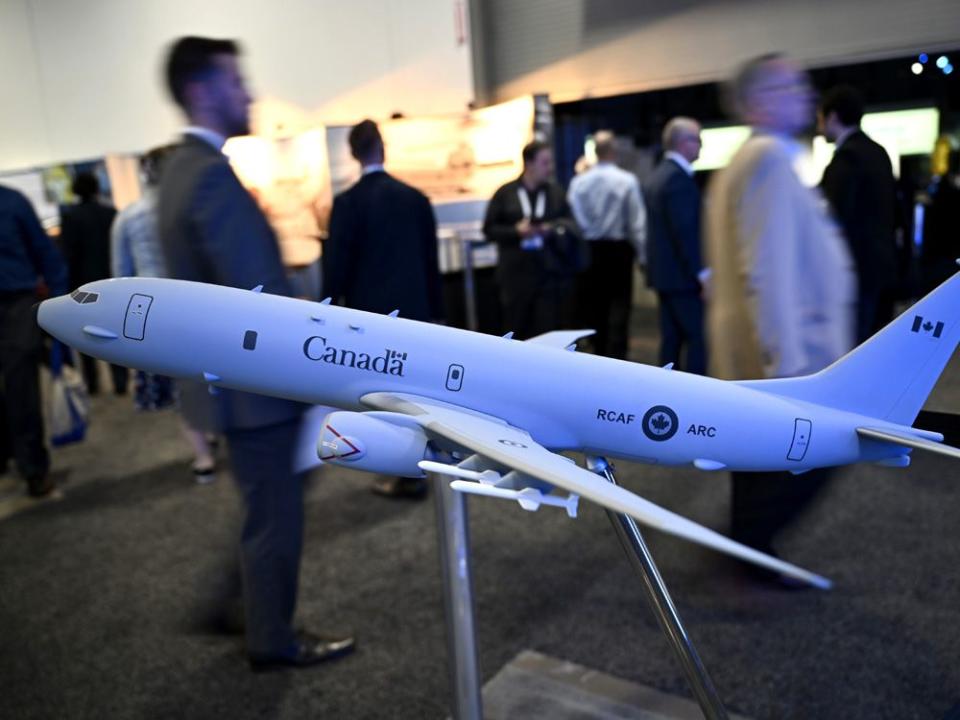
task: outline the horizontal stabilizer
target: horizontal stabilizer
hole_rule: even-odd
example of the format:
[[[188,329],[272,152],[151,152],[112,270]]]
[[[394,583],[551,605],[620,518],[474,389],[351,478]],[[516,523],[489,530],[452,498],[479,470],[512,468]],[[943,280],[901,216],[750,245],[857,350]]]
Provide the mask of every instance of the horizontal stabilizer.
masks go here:
[[[861,427],[856,429],[857,434],[863,437],[900,446],[922,450],[942,455],[956,459],[960,459],[960,449],[911,435],[897,433],[885,430]]]

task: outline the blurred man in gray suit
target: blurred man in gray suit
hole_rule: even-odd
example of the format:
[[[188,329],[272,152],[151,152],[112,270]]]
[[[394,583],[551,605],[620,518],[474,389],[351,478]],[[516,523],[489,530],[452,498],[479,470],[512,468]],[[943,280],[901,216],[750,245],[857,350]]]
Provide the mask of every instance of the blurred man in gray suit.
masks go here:
[[[781,55],[767,55],[747,62],[730,83],[730,102],[739,119],[749,124],[754,132],[711,184],[706,205],[708,259],[712,272],[709,317],[711,371],[718,377],[733,380],[798,376],[817,372],[852,348],[854,287],[853,265],[843,240],[828,217],[822,197],[802,183],[793,166],[802,149],[795,136],[813,124],[813,95],[804,71]],[[739,541],[770,554],[774,535],[804,508],[828,476],[826,470],[816,470],[796,477],[787,473],[733,473],[732,534]]]
[[[159,188],[158,211],[160,237],[170,277],[250,289],[261,284],[264,292],[290,296],[291,292],[273,231],[251,195],[243,188],[221,150],[228,137],[249,134],[249,96],[238,62],[239,49],[234,41],[185,36],[174,43],[167,58],[166,73],[170,92],[189,120],[182,142],[169,159]],[[348,653],[354,645],[352,637],[325,639],[292,630],[303,536],[303,478],[293,470],[293,459],[303,406],[292,402],[225,389],[212,396],[201,383],[184,383],[181,388],[182,408],[191,426],[226,434],[234,476],[242,494],[245,511],[241,551],[247,650],[254,670],[307,666]],[[255,353],[256,333],[270,328],[252,327],[236,343]]]

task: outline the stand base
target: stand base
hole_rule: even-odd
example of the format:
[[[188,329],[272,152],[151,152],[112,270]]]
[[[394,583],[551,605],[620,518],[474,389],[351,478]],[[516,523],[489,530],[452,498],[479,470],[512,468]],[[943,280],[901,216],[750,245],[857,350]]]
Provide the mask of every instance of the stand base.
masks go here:
[[[587,717],[603,720],[697,720],[703,716],[697,703],[688,699],[667,694],[653,688],[614,677],[589,668],[526,649],[509,662],[483,688],[484,720],[506,720],[520,717],[530,720],[578,720]],[[744,716],[731,715],[731,720],[747,720]]]

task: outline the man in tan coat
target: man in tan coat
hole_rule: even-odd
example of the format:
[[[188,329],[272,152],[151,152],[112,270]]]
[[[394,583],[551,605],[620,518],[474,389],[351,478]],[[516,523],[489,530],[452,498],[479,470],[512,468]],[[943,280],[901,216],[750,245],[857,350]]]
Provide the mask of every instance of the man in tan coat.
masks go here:
[[[844,354],[852,346],[854,287],[853,265],[842,239],[827,216],[822,198],[800,180],[793,166],[802,149],[794,137],[811,124],[814,113],[813,95],[805,74],[793,63],[780,55],[768,55],[747,62],[729,84],[730,100],[740,117],[754,132],[710,186],[707,204],[707,252],[712,274],[708,318],[712,375],[729,380],[797,376],[817,372]],[[827,478],[823,471],[797,476],[781,473],[733,473],[733,537],[740,541],[769,553],[774,535],[799,513]]]

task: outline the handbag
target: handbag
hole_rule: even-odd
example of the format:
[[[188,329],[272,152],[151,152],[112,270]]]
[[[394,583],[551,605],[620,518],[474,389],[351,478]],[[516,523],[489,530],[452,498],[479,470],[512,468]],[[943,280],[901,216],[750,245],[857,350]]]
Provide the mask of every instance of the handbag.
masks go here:
[[[51,440],[52,445],[57,447],[72,443],[79,442],[84,439],[89,419],[89,395],[81,374],[73,367],[64,364],[63,359],[64,352],[70,352],[69,348],[65,348],[60,342],[55,340],[51,348],[50,365],[52,378],[48,408]]]

